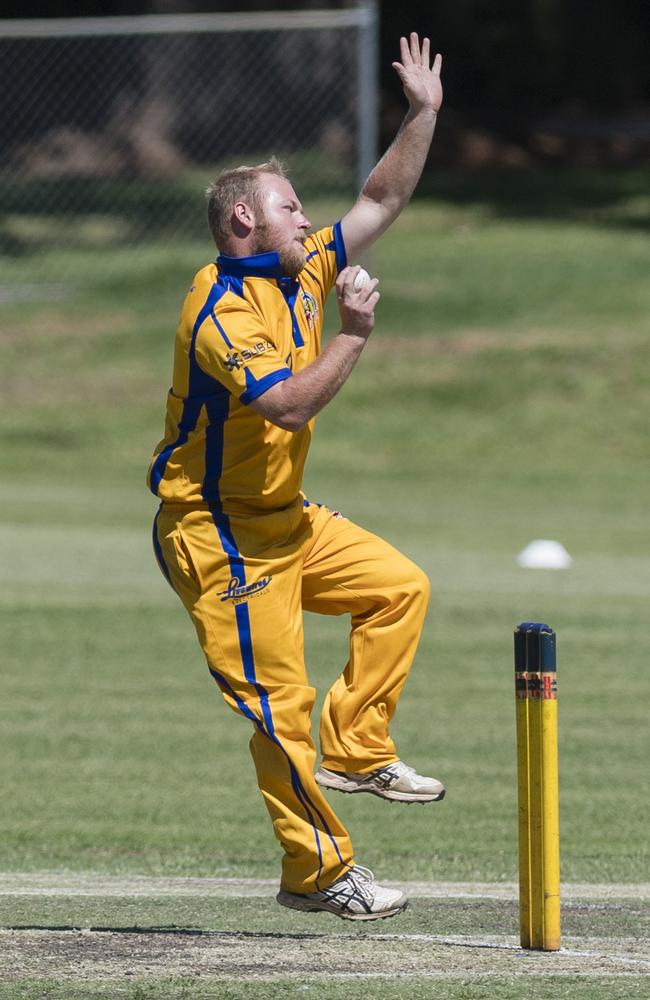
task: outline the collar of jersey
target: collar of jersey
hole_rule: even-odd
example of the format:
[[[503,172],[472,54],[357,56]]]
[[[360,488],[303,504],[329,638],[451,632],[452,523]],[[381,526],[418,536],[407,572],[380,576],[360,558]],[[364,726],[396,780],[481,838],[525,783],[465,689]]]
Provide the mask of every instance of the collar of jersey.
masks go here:
[[[232,257],[225,255],[219,255],[216,261],[220,274],[236,277],[258,277],[279,279],[285,277],[279,257],[278,252],[268,252],[245,257]]]

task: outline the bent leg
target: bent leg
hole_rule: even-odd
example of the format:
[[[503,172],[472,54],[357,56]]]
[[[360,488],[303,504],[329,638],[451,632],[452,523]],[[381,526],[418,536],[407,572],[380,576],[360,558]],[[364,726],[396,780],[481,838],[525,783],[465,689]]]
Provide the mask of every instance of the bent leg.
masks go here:
[[[352,625],[349,644],[349,657],[345,670],[328,692],[321,719],[320,736],[324,767],[337,771],[369,772],[395,761],[397,756],[388,728],[416,651],[426,612],[430,589],[427,577],[416,565],[387,543],[349,521],[321,508],[314,517],[312,535],[306,546],[303,574],[302,603],[306,610],[335,615],[350,613]]]
[[[257,772],[258,783],[273,822],[274,830],[284,849],[282,887],[292,892],[313,892],[334,882],[352,861],[352,847],[347,833],[328,803],[313,776],[316,752],[311,735],[310,715],[316,693],[307,681],[302,652],[302,611],[300,605],[301,552],[298,546],[273,549],[273,558],[245,556],[237,549],[236,529],[222,517],[214,518],[207,512],[195,512],[179,526],[158,523],[159,544],[172,583],[192,617],[211,672],[229,705],[254,725],[251,749]]]

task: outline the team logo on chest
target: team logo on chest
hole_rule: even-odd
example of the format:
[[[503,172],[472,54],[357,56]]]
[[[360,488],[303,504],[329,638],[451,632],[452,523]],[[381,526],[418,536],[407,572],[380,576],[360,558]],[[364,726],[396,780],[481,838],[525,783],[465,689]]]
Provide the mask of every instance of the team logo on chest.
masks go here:
[[[316,299],[308,292],[304,290],[301,290],[301,294],[304,312],[306,317],[309,328],[313,332],[315,329],[316,322],[319,315],[319,308]]]

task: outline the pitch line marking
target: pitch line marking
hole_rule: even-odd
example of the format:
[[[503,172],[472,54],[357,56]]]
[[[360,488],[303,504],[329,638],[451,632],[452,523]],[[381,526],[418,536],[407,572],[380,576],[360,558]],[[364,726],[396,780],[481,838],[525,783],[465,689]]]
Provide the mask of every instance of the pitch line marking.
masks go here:
[[[112,896],[135,897],[176,896],[217,897],[264,897],[275,893],[279,887],[276,879],[267,879],[125,876],[84,873],[19,872],[0,873],[0,896]],[[518,886],[511,882],[497,883],[386,881],[382,880],[382,884],[401,888],[414,898],[516,901],[518,897]],[[563,902],[590,901],[633,900],[638,902],[650,900],[650,883],[564,883],[560,889]]]
[[[443,980],[504,978],[504,972],[500,968],[488,971],[431,971],[433,970],[407,972],[403,971],[389,972],[334,972],[326,974],[317,974],[318,978],[330,980],[399,979],[438,979]],[[626,978],[639,979],[639,973],[635,971],[606,972],[598,971],[581,971],[578,975],[582,978],[609,978],[622,979]],[[554,978],[561,977],[574,977],[578,974],[573,970],[553,970],[552,974]],[[534,974],[540,976],[549,974],[541,969]]]
[[[462,935],[455,936],[415,933],[382,934],[372,935],[372,940],[402,940],[427,942],[439,944],[444,946],[504,950],[522,953],[521,947],[513,937],[511,942],[496,939],[492,940],[480,939]],[[650,969],[650,959],[643,959],[588,950],[580,950],[564,947],[553,953],[565,957],[582,957],[642,966]]]

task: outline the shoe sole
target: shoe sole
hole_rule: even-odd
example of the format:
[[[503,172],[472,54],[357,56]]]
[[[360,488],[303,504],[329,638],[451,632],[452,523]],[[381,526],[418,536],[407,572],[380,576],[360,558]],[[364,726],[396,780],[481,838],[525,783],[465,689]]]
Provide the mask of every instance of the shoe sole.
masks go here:
[[[334,783],[330,783],[327,779],[323,780],[316,774],[316,782],[322,787],[348,794],[368,793],[392,802],[401,802],[407,804],[426,804],[444,799],[446,793],[445,789],[435,795],[418,795],[393,791],[389,789],[384,791],[369,787],[360,786],[344,787],[340,784]]]
[[[276,901],[281,905],[306,913],[327,912],[346,920],[363,921],[369,921],[389,918],[397,915],[405,910],[409,904],[408,898],[401,903],[385,911],[370,913],[357,913],[342,911],[325,903],[308,900],[282,890],[276,897]]]

